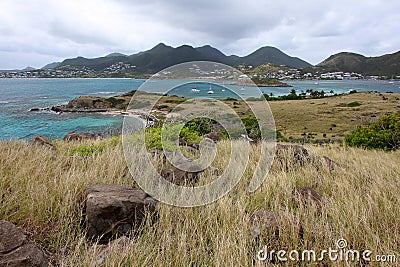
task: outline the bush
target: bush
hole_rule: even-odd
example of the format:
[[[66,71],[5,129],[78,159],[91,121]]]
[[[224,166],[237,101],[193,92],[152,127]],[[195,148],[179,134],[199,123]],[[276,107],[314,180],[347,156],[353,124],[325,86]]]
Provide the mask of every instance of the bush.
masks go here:
[[[349,135],[345,137],[345,143],[350,146],[361,147],[372,149],[395,150],[400,147],[400,115],[396,114],[385,114],[376,122],[364,127],[360,126],[354,131]]]
[[[351,102],[347,104],[348,103],[341,103],[336,106],[343,107],[355,107],[362,106],[360,105],[362,104],[357,101],[353,101],[355,102]]]
[[[171,141],[177,136],[184,141],[185,141],[190,145],[195,144],[199,144],[201,140],[201,136],[210,132],[205,132],[202,128],[209,125],[198,125],[195,121],[191,121],[185,125],[179,124],[171,125],[167,128],[155,127],[151,128],[147,128],[145,132],[145,137],[146,147],[149,149],[155,149],[160,150],[164,149],[170,151],[176,150],[178,148],[175,143]],[[164,142],[162,140],[162,134],[166,134]]]
[[[103,152],[106,148],[107,147],[115,147],[122,142],[121,136],[115,136],[113,137],[108,139],[104,141],[98,142],[100,143],[93,142],[81,144],[79,146],[72,148],[68,151],[68,156],[74,156],[89,157],[94,155],[103,153]]]
[[[243,118],[242,121],[245,127],[247,133],[249,137],[250,138],[254,140],[260,140],[261,138],[261,133],[257,118],[252,117],[248,117],[250,118]]]

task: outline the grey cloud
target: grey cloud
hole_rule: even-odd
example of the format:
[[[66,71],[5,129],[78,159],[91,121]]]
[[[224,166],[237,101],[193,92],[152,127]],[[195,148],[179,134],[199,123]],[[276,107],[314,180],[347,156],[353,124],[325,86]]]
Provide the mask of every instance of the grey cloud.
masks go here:
[[[170,26],[175,28],[197,33],[204,33],[213,38],[218,38],[226,40],[235,40],[252,36],[261,31],[269,30],[280,24],[283,19],[284,8],[280,8],[276,3],[270,3],[263,1],[250,1],[246,2],[240,1],[186,1],[176,0],[174,1],[147,1],[143,4],[142,1],[122,1],[131,7],[131,9],[137,9],[151,13],[158,19],[163,21]]]
[[[101,44],[106,46],[109,45],[116,45],[116,42],[112,38],[108,38],[105,36],[98,33],[100,32],[92,32],[90,29],[81,29],[66,24],[58,19],[53,21],[49,26],[48,34],[57,37],[64,39],[69,40],[78,44]],[[81,25],[82,28],[86,25]]]
[[[155,0],[85,0],[54,1],[46,0],[29,1],[17,0],[2,0],[2,7],[0,11],[0,51],[1,55],[0,68],[11,68],[34,64],[44,65],[46,60],[59,58],[80,56],[93,57],[116,51],[131,53],[150,48],[160,42],[176,46],[184,44],[200,45],[211,44],[227,54],[245,55],[264,45],[275,46],[294,56],[298,56],[313,63],[318,63],[331,54],[345,50],[349,50],[373,56],[400,50],[400,38],[396,34],[400,25],[400,18],[397,13],[400,8],[400,2],[396,0],[381,1],[373,0],[358,1],[354,0],[320,1],[307,0],[267,1],[260,0],[244,1],[213,0],[196,1],[174,0],[167,1]],[[16,60],[10,60],[14,56]]]

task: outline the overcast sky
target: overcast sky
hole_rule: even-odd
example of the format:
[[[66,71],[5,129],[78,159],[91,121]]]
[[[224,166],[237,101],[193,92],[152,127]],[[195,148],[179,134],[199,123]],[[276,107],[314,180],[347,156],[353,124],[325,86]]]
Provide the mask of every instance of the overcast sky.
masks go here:
[[[40,67],[48,63],[78,56],[91,57],[102,56],[112,52],[119,52],[130,54],[149,49],[161,42],[175,47],[184,44],[199,46],[209,44],[219,49],[226,54],[247,55],[262,46],[275,46],[290,55],[299,57],[313,64],[317,64],[332,54],[343,51],[350,51],[370,56],[375,56],[400,51],[400,0],[379,1],[375,0],[338,0],[334,1],[288,0],[271,1],[255,0],[242,1],[232,0],[164,0],[70,0],[66,1],[34,0],[0,0],[0,69],[23,68],[27,66]]]

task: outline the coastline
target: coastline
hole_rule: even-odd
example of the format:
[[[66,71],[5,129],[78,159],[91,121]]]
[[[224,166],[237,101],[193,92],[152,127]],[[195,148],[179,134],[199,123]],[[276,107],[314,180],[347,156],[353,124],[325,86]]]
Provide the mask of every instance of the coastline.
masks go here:
[[[143,124],[145,126],[153,125],[155,121],[159,120],[155,116],[151,115],[149,115],[141,110],[125,110],[127,111],[121,110],[107,110],[109,111],[100,112],[100,114],[115,116],[119,116],[133,118],[140,120]]]

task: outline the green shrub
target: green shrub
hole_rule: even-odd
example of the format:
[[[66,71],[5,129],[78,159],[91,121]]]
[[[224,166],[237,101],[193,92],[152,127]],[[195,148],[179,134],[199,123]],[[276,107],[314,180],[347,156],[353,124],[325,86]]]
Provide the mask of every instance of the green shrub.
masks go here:
[[[163,148],[162,142],[161,139],[161,128],[157,128],[147,128],[145,132],[145,142],[147,149],[153,149],[162,150]]]
[[[367,126],[358,126],[356,130],[349,135],[345,137],[345,143],[350,146],[358,147],[362,147],[372,149],[395,150],[400,147],[400,115],[396,114],[386,114],[381,117],[378,121]]]
[[[245,127],[247,134],[251,139],[258,140],[261,138],[261,133],[257,119],[253,117],[246,117],[248,118],[243,118],[242,121]]]
[[[110,138],[103,141],[99,143],[91,143],[87,144],[85,143],[73,148],[68,151],[68,155],[71,156],[75,156],[88,157],[92,156],[96,154],[100,154],[104,151],[106,147],[115,147],[122,142],[121,136],[114,136]]]
[[[343,107],[356,107],[361,106],[361,102],[360,104],[358,101],[353,101],[355,102],[345,103],[341,103],[336,106]]]
[[[163,103],[169,103],[180,104],[186,101],[186,99],[167,99],[163,101],[165,102]]]
[[[71,149],[68,154],[70,156],[74,156],[89,157],[94,155],[95,154],[101,154],[104,150],[106,146],[106,144],[104,141],[103,143],[97,144],[89,144],[81,145],[77,147]]]
[[[177,149],[177,145],[173,141],[179,134],[179,138],[185,141],[189,144],[198,144],[201,140],[201,135],[196,131],[191,130],[190,128],[181,124],[177,124],[166,127],[158,128],[160,127],[147,128],[145,132],[145,141],[147,149],[152,149],[172,151]],[[164,141],[162,140],[162,136],[164,139]],[[165,136],[161,135],[164,134]]]
[[[197,118],[190,121],[185,124],[185,128],[186,128],[190,131],[195,132],[200,136],[211,133],[213,129],[213,124],[216,123],[214,120],[207,118]]]
[[[357,101],[353,102],[350,103],[346,105],[349,107],[354,107],[361,106],[361,103],[357,102]]]

